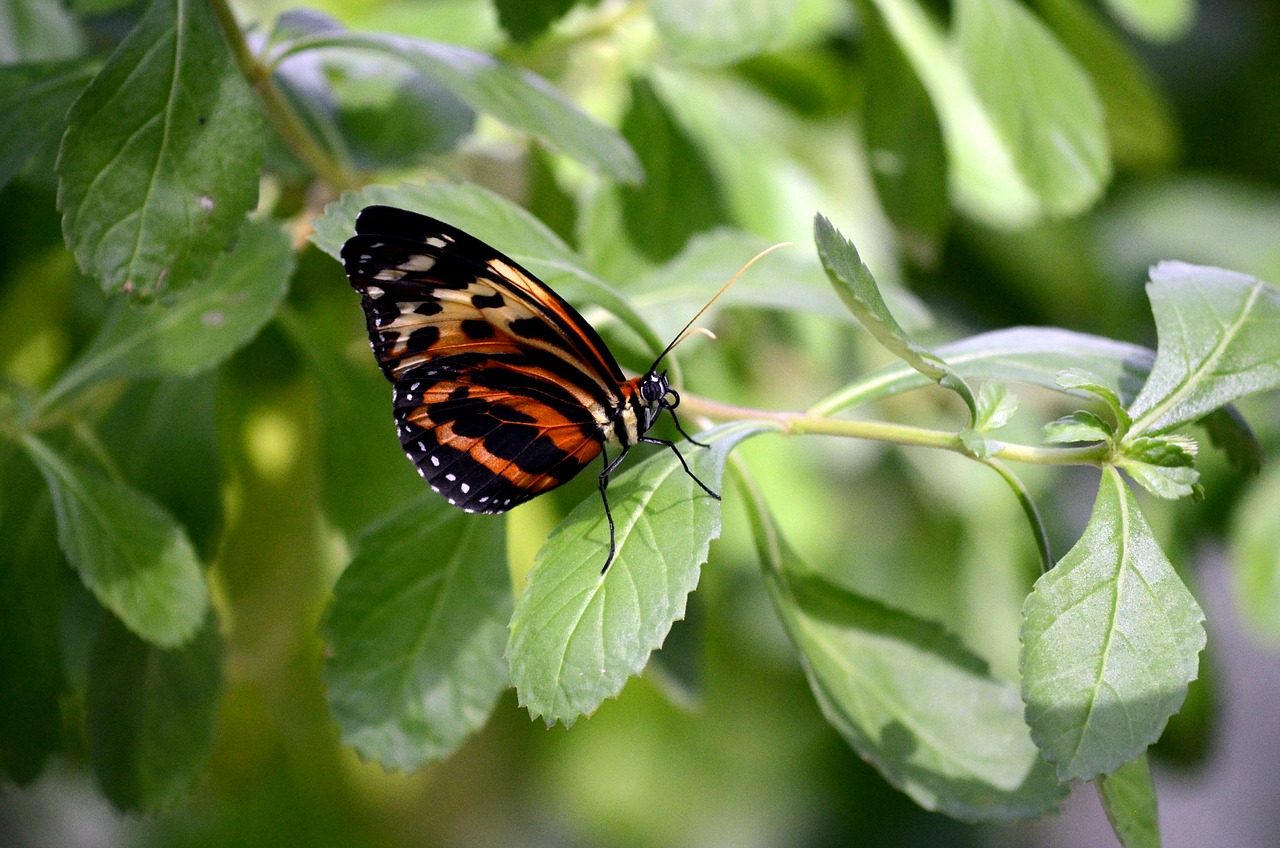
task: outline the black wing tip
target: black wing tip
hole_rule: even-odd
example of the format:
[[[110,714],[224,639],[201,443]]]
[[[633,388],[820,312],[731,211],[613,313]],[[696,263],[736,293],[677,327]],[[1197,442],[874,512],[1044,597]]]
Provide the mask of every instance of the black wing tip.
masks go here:
[[[427,215],[401,208],[384,205],[370,205],[361,210],[356,217],[355,228],[356,235],[381,235],[419,240],[439,230],[452,231],[453,227]]]

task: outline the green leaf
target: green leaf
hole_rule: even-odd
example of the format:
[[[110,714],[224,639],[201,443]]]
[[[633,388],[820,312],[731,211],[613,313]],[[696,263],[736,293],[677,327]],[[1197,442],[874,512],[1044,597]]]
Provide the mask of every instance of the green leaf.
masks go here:
[[[651,0],[649,10],[664,45],[680,60],[696,64],[713,66],[730,64],[774,48],[787,33],[787,26],[794,13],[797,0]]]
[[[982,433],[988,433],[1004,427],[1016,412],[1019,406],[1018,397],[1008,392],[1007,385],[1001,382],[988,380],[981,385],[977,398],[977,407],[978,411],[975,429]]]
[[[499,23],[512,40],[518,43],[527,44],[541,35],[555,22],[564,16],[577,4],[578,0],[494,0]]]
[[[344,194],[338,201],[327,206],[324,216],[313,222],[314,232],[312,242],[336,259],[344,242],[354,233],[354,223],[359,211],[369,205],[380,204],[404,208],[430,215],[460,228],[491,245],[519,263],[572,303],[598,305],[617,317],[649,345],[655,356],[667,343],[653,331],[627,300],[584,268],[580,259],[563,241],[541,222],[517,205],[478,186],[438,183],[425,185],[376,186]]]
[[[1125,848],[1158,848],[1161,844],[1158,821],[1156,793],[1147,758],[1144,754],[1110,773],[1099,775],[1096,781],[1099,798],[1120,844]]]
[[[1146,384],[1129,409],[1134,420],[1133,435],[1168,432],[1248,395],[1280,386],[1280,291],[1251,276],[1215,268],[1164,261],[1152,269],[1149,291],[1159,339],[1156,361]]]
[[[617,132],[583,112],[543,78],[501,62],[488,55],[454,45],[389,34],[344,32],[323,34],[297,40],[280,54],[280,60],[307,51],[328,48],[347,49],[394,57],[433,80],[478,111],[487,113],[508,125],[541,138],[565,154],[614,179],[638,184],[644,176],[634,152]]]
[[[1185,697],[1187,684],[1196,676],[1199,652],[1204,646],[1203,613],[1160,549],[1133,496],[1115,469],[1105,469],[1093,514],[1081,538],[1053,570],[1040,577],[1024,606],[1022,670],[1027,724],[1046,758],[1056,764],[1060,779],[1089,778],[1112,771],[1143,753],[1160,735],[1169,716],[1177,711]]]
[[[1066,793],[1032,743],[1018,708],[1014,685],[994,679],[985,664],[940,625],[891,608],[828,581],[810,568],[778,533],[761,503],[748,503],[758,548],[766,567],[766,584],[787,632],[800,651],[806,675],[825,716],[857,752],[876,767],[888,780],[926,808],[966,820],[1004,820],[1042,814],[1053,809]]]
[[[67,559],[99,601],[142,638],[161,647],[176,647],[190,639],[206,615],[208,595],[199,559],[183,528],[154,501],[125,485],[73,466],[32,436],[23,442],[51,491],[61,547]]]
[[[1274,646],[1280,646],[1280,523],[1275,519],[1280,513],[1280,466],[1273,465],[1250,489],[1234,514],[1234,521],[1230,535],[1232,574],[1235,600],[1252,633]]]
[[[156,0],[72,108],[59,159],[59,206],[64,215],[63,232],[83,271],[97,278],[105,291],[151,296],[167,289],[180,289],[203,278],[211,261],[230,245],[248,212],[256,205],[264,141],[258,103],[234,63],[208,3],[204,0]]]
[[[977,402],[964,378],[946,362],[920,345],[911,338],[888,310],[874,278],[859,256],[855,247],[823,215],[817,214],[814,221],[815,240],[822,263],[838,294],[861,324],[889,351],[938,384],[959,394],[969,408],[972,420],[978,420]]]
[[[1114,436],[1114,427],[1103,419],[1091,412],[1080,410],[1067,416],[1048,423],[1044,428],[1046,443],[1053,444],[1085,442],[1109,442]]]
[[[1178,154],[1179,138],[1171,107],[1159,90],[1151,73],[1125,40],[1095,10],[1093,6],[1081,0],[1036,0],[1034,5],[1046,23],[1088,73],[1102,103],[1111,150],[1117,166],[1152,171],[1162,171],[1172,167]]]
[[[49,497],[38,472],[23,454],[4,445],[0,453],[0,583],[0,701],[0,773],[22,786],[38,778],[49,755],[58,748],[62,730],[59,699],[64,687],[61,634],[63,559],[56,543],[56,528]]]
[[[693,481],[670,450],[661,450],[610,481],[610,504],[616,529],[617,553],[606,574],[600,573],[608,552],[609,528],[598,495],[587,498],[557,527],[539,553],[527,586],[518,598],[506,655],[521,704],[534,716],[569,725],[620,692],[628,677],[641,672],[651,652],[660,647],[673,622],[684,614],[687,595],[694,589],[711,540],[719,535],[721,505]],[[693,474],[717,492],[728,452],[742,440],[771,428],[758,423],[728,425],[698,438],[712,446],[710,450],[687,445],[681,449]]]
[[[447,756],[486,721],[498,696],[509,684],[502,656],[512,605],[502,519],[489,516],[470,516],[445,504],[439,496],[420,500],[368,533],[359,543],[356,554],[339,579],[323,628],[331,652],[325,666],[330,705],[344,740],[364,756],[389,769],[412,769]]]
[[[139,304],[118,298],[96,338],[50,390],[42,401],[46,406],[95,381],[116,377],[138,378],[173,375],[189,376],[214,368],[253,338],[273,315],[284,297],[295,261],[287,233],[275,221],[263,220],[247,223],[233,251],[218,258],[204,283],[156,303]]]
[[[63,133],[65,115],[93,76],[92,67],[79,59],[0,67],[0,187],[4,186],[17,175],[32,158],[45,151],[55,149]]]
[[[1118,391],[1112,387],[1104,384],[1095,376],[1080,368],[1063,369],[1057,376],[1056,382],[1059,387],[1065,390],[1091,394],[1105,402],[1115,417],[1117,433],[1122,436],[1131,428],[1132,422]]]
[[[677,255],[693,234],[726,223],[728,218],[714,174],[703,152],[673,116],[648,81],[638,80],[632,84],[630,106],[622,122],[622,132],[638,155],[647,178],[643,186],[622,189],[623,219],[630,238],[639,250],[655,261],[666,261]]]
[[[84,38],[73,17],[55,0],[6,0],[0,7],[0,65],[61,59],[78,55],[84,50]]]
[[[1185,34],[1191,28],[1195,15],[1195,6],[1193,0],[1106,0],[1114,15],[1136,34],[1149,40],[1161,42],[1170,42]]]
[[[156,811],[170,806],[187,793],[206,766],[213,747],[216,709],[222,686],[223,650],[215,616],[210,613],[192,639],[180,648],[162,649],[139,639],[112,616],[104,616],[92,653],[85,703],[85,720],[91,765],[106,795],[120,811]]]

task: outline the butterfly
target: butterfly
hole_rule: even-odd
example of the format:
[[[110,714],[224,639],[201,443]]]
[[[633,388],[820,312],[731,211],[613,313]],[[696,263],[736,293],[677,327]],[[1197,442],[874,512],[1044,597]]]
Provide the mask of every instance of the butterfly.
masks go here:
[[[377,205],[362,209],[340,255],[352,287],[360,293],[372,350],[393,389],[394,416],[402,449],[434,491],[469,513],[501,513],[569,481],[600,455],[599,489],[609,526],[609,550],[601,573],[606,572],[616,553],[616,534],[607,494],[608,480],[636,443],[660,445],[672,450],[687,473],[709,497],[721,497],[693,474],[675,442],[646,435],[663,411],[669,412],[680,435],[697,446],[674,415],[681,398],[657,365],[686,334],[680,333],[643,375],[628,380],[596,330],[568,303],[518,263],[477,238],[439,220],[407,210]]]

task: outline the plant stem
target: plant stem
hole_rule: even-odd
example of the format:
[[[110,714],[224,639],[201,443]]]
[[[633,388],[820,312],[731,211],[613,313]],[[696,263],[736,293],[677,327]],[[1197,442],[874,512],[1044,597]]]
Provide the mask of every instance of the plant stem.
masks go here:
[[[319,178],[338,191],[357,188],[360,182],[322,146],[316,140],[303,124],[296,111],[274,83],[271,68],[260,61],[251,51],[242,30],[226,0],[209,0],[212,10],[222,29],[231,52],[242,74],[258,95],[268,120],[298,158]]]

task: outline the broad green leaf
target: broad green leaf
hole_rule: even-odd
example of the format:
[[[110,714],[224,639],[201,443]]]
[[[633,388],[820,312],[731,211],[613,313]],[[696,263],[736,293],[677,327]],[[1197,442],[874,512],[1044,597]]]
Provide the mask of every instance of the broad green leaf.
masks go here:
[[[103,616],[90,663],[88,687],[85,696],[85,721],[91,766],[106,795],[118,809],[129,811],[157,811],[171,806],[188,792],[206,766],[213,747],[216,711],[222,686],[223,649],[216,618],[211,612],[193,638],[182,647],[165,649],[141,640],[112,616]]]
[[[1091,412],[1080,410],[1044,425],[1045,443],[1052,444],[1087,442],[1108,442],[1114,437],[1114,427],[1103,419]]]
[[[886,213],[905,236],[924,240],[931,250],[948,222],[946,149],[939,120],[928,94],[901,49],[886,29],[883,18],[865,1],[857,6],[863,13],[866,75],[864,112],[866,143],[875,186]]]
[[[65,114],[94,75],[90,64],[77,60],[0,67],[0,188],[15,177],[32,158],[44,150],[56,148],[63,134]]]
[[[1118,32],[1085,0],[1035,0],[1034,7],[1059,39],[1088,73],[1102,103],[1111,150],[1117,166],[1149,170],[1164,170],[1173,165],[1180,145],[1171,107],[1159,90],[1151,73]]]
[[[510,682],[502,657],[512,605],[510,579],[506,568],[504,520],[494,516],[469,516],[435,496],[417,502],[371,531],[360,541],[354,558],[339,578],[323,629],[331,653],[325,665],[330,705],[345,742],[387,769],[409,770],[449,755],[486,721],[498,696]]]
[[[56,543],[56,528],[50,500],[38,471],[22,453],[0,446],[0,572],[0,694],[0,775],[22,786],[39,776],[48,757],[58,747],[62,730],[59,700],[64,684],[61,636],[63,559]]]
[[[1004,427],[1016,412],[1019,404],[1017,396],[1009,393],[1005,383],[989,380],[982,384],[977,397],[977,407],[978,411],[975,427],[979,432],[985,433],[994,431]]]
[[[1159,338],[1156,359],[1146,385],[1130,407],[1134,435],[1166,432],[1196,420],[1247,395],[1280,387],[1280,291],[1254,277],[1214,268],[1165,261],[1152,269],[1148,289]]]
[[[695,586],[711,540],[719,535],[721,503],[707,495],[684,471],[670,449],[641,446],[658,451],[611,480],[608,491],[616,531],[617,553],[606,574],[600,573],[608,552],[609,529],[599,497],[588,497],[556,528],[538,555],[527,585],[517,602],[506,655],[521,704],[534,716],[570,725],[581,715],[589,715],[606,699],[618,695],[628,678],[642,671],[652,651],[660,647],[673,622],[684,615],[687,596]],[[770,428],[764,425],[747,423],[727,426],[698,437],[712,447],[701,448],[685,443],[680,448],[693,474],[717,492],[728,452],[742,440]]]
[[[891,782],[926,808],[967,820],[1002,820],[1036,815],[1051,811],[1066,793],[1032,743],[1022,718],[1014,685],[994,679],[983,662],[940,625],[891,608],[826,580],[810,568],[778,533],[760,503],[748,503],[758,548],[765,565],[767,587],[787,632],[800,651],[805,671],[823,713],[852,747]]]
[[[183,528],[155,502],[130,487],[71,465],[35,438],[28,437],[24,444],[52,493],[59,543],[67,559],[102,605],[117,615],[133,632],[159,647],[175,647],[189,640],[205,617],[209,599],[200,562]]]
[[[917,343],[906,332],[889,311],[872,274],[860,258],[855,247],[823,215],[817,214],[814,221],[815,240],[822,263],[837,293],[858,320],[884,347],[921,373],[940,385],[956,392],[965,402],[973,419],[977,418],[977,403],[972,391],[960,374],[946,362]]]
[[[1099,775],[1096,780],[1099,797],[1116,836],[1123,848],[1158,848],[1161,844],[1158,820],[1156,794],[1147,758],[1144,754],[1110,773]]]
[[[1181,706],[1189,682],[1196,677],[1199,653],[1205,644],[1202,612],[1160,549],[1130,490],[1113,467],[1104,470],[1093,514],[1080,540],[1053,569],[1040,578],[1023,607],[1023,698],[1032,735],[1047,759],[1056,765],[1060,779],[1089,778],[1112,771],[1143,753],[1160,735],[1168,719]]]
[[[345,32],[322,34],[297,40],[279,55],[281,60],[308,50],[332,48],[369,52],[399,59],[418,72],[434,80],[479,112],[487,113],[514,128],[534,134],[567,155],[618,181],[637,183],[644,177],[635,154],[618,133],[585,113],[541,77],[498,61],[494,57],[455,45],[390,34]]]
[[[666,261],[677,255],[693,234],[727,223],[728,218],[714,174],[703,152],[674,117],[648,81],[640,80],[632,84],[630,106],[622,121],[622,132],[639,157],[647,177],[643,186],[627,187],[621,191],[623,219],[630,239],[640,251],[655,261]]]
[[[1082,369],[1073,367],[1064,370],[1057,375],[1056,384],[1064,390],[1081,392],[1093,395],[1106,403],[1115,419],[1116,425],[1115,431],[1122,436],[1131,428],[1132,422],[1118,391],[1112,387],[1101,382],[1092,374]]]
[[[528,43],[540,36],[554,23],[565,15],[577,4],[579,0],[494,0],[499,23],[512,40],[518,43]]]
[[[264,220],[246,223],[233,251],[218,258],[204,283],[154,303],[140,304],[117,298],[99,334],[42,400],[46,406],[95,381],[116,377],[140,378],[173,375],[190,376],[215,367],[252,339],[272,316],[284,297],[295,262],[287,233],[275,222]]]
[[[327,206],[324,216],[313,222],[315,232],[312,239],[319,248],[335,258],[339,257],[342,245],[354,232],[355,220],[360,210],[370,205],[379,204],[401,207],[432,216],[465,230],[521,264],[559,294],[580,307],[588,303],[599,305],[617,317],[649,345],[655,356],[667,343],[655,333],[623,297],[584,268],[578,256],[542,223],[520,207],[478,186],[435,183],[423,185],[376,186],[344,194],[338,201]]]
[[[6,65],[68,58],[80,54],[84,47],[84,38],[74,19],[57,0],[6,0],[0,7],[0,65]]]
[[[185,287],[203,277],[210,262],[231,244],[247,213],[256,205],[263,148],[262,121],[258,103],[234,63],[207,0],[157,0],[71,109],[59,160],[59,206],[64,216],[63,231],[84,273],[96,277],[106,292],[126,291],[143,297]]]
[[[1105,0],[1114,15],[1118,18],[1135,34],[1152,41],[1169,42],[1186,33],[1191,26],[1195,16],[1195,0]]]
[[[957,0],[954,37],[962,60],[976,93],[1010,151],[1015,167],[1051,215],[1070,215],[1085,209],[1099,197],[1112,172],[1101,104],[1086,73],[1038,19],[1016,0]]]
[[[796,0],[651,0],[649,10],[663,43],[678,59],[692,63],[713,66],[730,64],[769,50],[778,44],[787,33],[787,26],[794,12]]]
[[[1275,520],[1280,513],[1280,466],[1272,465],[1264,475],[1255,482],[1236,511],[1231,536],[1233,588],[1236,602],[1252,632],[1273,645],[1280,646],[1280,521]]]

